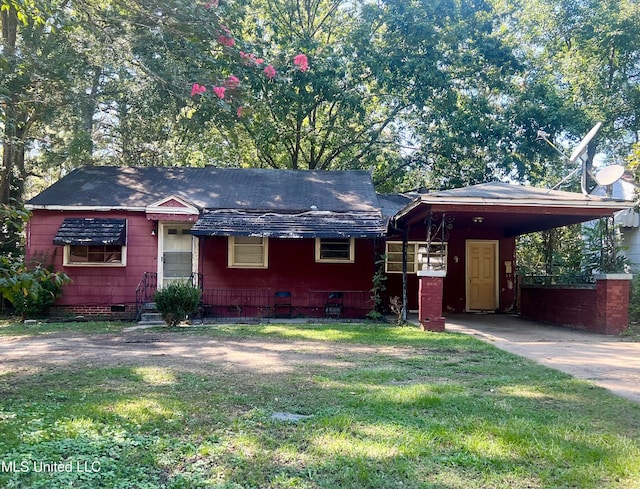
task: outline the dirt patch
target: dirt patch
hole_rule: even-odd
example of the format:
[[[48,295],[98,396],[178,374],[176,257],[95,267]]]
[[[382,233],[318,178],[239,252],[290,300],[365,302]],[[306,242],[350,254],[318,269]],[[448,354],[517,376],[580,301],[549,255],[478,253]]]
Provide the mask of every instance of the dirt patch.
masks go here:
[[[80,364],[95,367],[105,367],[134,364],[140,366],[150,365],[171,366],[177,369],[194,369],[199,364],[215,364],[236,369],[266,373],[288,372],[301,365],[319,365],[340,368],[351,365],[354,360],[363,356],[388,355],[405,358],[416,354],[412,348],[354,345],[342,345],[334,343],[307,342],[298,340],[243,338],[209,338],[200,336],[169,333],[133,332],[116,335],[94,335],[60,334],[29,337],[10,337],[0,338],[0,374],[28,370],[32,370],[36,366],[40,367],[74,365]]]

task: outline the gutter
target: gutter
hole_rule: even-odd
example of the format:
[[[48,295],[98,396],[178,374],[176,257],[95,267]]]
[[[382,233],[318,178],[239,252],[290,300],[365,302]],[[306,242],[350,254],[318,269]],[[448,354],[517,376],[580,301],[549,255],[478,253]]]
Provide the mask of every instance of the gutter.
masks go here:
[[[48,205],[28,204],[28,203],[23,206],[28,210],[38,210],[61,211],[98,211],[100,212],[117,211],[145,212],[147,207],[131,206],[133,207],[121,206],[76,206],[54,205]]]

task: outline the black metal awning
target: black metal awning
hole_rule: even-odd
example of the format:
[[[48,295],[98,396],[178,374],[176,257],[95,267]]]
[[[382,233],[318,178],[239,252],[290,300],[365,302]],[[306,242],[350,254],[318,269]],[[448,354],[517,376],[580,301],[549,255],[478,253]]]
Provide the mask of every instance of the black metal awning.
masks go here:
[[[65,218],[53,240],[53,244],[60,245],[126,245],[126,219],[76,218]]]
[[[384,236],[386,231],[381,214],[372,212],[349,212],[311,211],[299,213],[282,213],[259,211],[223,210],[205,212],[190,230],[192,234],[198,236],[256,236],[280,238],[372,238]]]

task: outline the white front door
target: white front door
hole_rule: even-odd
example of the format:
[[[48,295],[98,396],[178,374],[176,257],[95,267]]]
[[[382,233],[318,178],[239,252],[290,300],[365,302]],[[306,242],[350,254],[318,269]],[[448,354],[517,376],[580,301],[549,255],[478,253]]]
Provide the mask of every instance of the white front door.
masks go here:
[[[159,285],[163,287],[174,281],[188,281],[193,271],[193,238],[190,232],[191,224],[173,223],[160,223],[161,233],[160,232],[161,239],[159,245],[160,258],[159,263]]]

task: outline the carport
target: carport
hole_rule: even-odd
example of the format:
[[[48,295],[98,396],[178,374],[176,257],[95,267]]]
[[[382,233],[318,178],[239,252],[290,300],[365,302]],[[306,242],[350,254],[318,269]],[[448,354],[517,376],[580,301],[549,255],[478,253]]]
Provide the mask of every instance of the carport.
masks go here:
[[[491,311],[512,312],[516,302],[516,238],[520,235],[611,216],[616,212],[633,206],[632,202],[618,199],[495,182],[440,192],[407,195],[407,204],[390,219],[391,234],[387,243],[387,255],[392,243],[402,243],[403,261],[410,263],[415,260],[415,268],[403,267],[403,273],[388,273],[388,295],[404,296],[409,310],[418,309],[421,324],[425,329],[444,330],[444,313]],[[623,292],[608,292],[604,295],[620,297]],[[562,324],[561,318],[544,319]],[[611,307],[620,308],[619,302]]]

